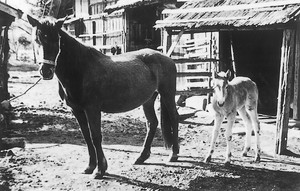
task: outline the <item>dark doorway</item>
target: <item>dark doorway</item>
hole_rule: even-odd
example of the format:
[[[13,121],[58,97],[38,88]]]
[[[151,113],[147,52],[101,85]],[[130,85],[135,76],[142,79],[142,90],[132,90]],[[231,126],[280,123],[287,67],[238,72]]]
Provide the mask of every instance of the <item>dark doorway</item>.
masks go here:
[[[157,5],[151,5],[147,6],[143,6],[131,9],[128,10],[129,26],[129,40],[128,51],[137,50],[143,48],[148,48],[157,49],[158,46],[160,46],[160,31],[154,28],[155,22],[159,19],[159,15],[157,9]]]
[[[232,32],[232,37],[234,53],[235,62],[236,64],[237,76],[246,76],[251,78],[257,84],[259,91],[259,113],[272,115],[276,115],[277,105],[277,101],[279,81],[279,74],[281,53],[282,35],[282,31],[278,30],[277,31],[270,30],[266,31],[240,31]]]

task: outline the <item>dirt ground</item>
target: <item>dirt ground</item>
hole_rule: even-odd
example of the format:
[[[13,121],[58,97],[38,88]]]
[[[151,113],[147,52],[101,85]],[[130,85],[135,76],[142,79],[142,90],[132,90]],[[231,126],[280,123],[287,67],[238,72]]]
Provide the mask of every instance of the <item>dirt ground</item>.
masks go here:
[[[262,133],[261,144],[263,153],[260,163],[253,163],[254,150],[250,151],[250,157],[240,157],[244,142],[244,136],[236,133],[233,137],[234,142],[233,159],[232,165],[228,167],[223,166],[226,147],[223,128],[218,140],[216,149],[211,163],[207,164],[203,162],[205,156],[208,151],[213,125],[211,115],[207,112],[199,112],[194,116],[180,123],[179,133],[181,150],[178,162],[166,162],[169,152],[164,148],[160,130],[158,129],[153,145],[151,157],[142,165],[132,165],[141,150],[146,131],[145,120],[141,107],[129,112],[118,114],[102,114],[102,125],[104,150],[109,166],[105,178],[101,180],[95,180],[92,175],[81,174],[87,164],[88,159],[87,148],[76,121],[69,109],[59,98],[57,80],[42,81],[25,95],[12,102],[13,110],[12,122],[5,136],[14,137],[26,137],[26,149],[15,148],[11,150],[13,154],[9,153],[0,157],[0,190],[77,190],[164,190],[285,190],[300,190],[300,158],[288,156],[274,156],[275,119],[268,117],[260,116]],[[20,94],[38,80],[39,76],[35,66],[27,65],[31,67],[11,67],[9,86],[9,92],[15,96]],[[288,137],[288,149],[296,155],[300,154],[300,132],[298,126],[290,126]],[[243,127],[239,119],[234,127],[235,131]],[[159,107],[157,103],[157,113],[159,113]]]

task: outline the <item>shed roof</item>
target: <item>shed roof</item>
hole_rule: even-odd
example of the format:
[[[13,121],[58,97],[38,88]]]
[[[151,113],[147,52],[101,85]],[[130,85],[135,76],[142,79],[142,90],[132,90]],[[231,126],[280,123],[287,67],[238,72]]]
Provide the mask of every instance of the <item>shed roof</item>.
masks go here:
[[[284,25],[296,19],[300,12],[300,0],[192,0],[185,3],[181,8],[173,10],[166,10],[162,12],[169,15],[163,20],[159,20],[155,23],[157,28],[212,28],[224,29],[233,28],[256,27]]]
[[[116,10],[130,8],[135,8],[141,6],[145,6],[155,4],[172,3],[176,3],[176,0],[118,0],[116,4],[107,6],[105,9],[105,12],[112,12]]]

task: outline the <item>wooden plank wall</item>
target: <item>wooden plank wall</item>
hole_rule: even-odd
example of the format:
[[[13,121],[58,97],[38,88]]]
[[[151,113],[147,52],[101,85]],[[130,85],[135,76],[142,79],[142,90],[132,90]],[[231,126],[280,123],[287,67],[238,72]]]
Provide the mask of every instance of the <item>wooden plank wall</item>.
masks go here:
[[[205,32],[207,33],[201,33],[185,34],[181,36],[180,40],[171,55],[176,64],[178,76],[177,77],[177,92],[182,93],[194,94],[194,95],[211,93],[212,91],[211,83],[212,77],[212,72],[217,68],[218,62],[218,54],[217,45],[218,41],[217,33]],[[172,40],[173,42],[178,39],[174,35]]]
[[[101,16],[96,18],[92,18],[84,20],[85,30],[84,34],[78,36],[81,38],[82,42],[90,46],[92,46],[99,50],[100,50],[105,53],[109,53],[111,48],[116,45],[120,47],[123,53],[125,50],[125,29],[124,25],[123,13],[121,12],[119,13],[114,14],[106,15],[108,14],[104,14]]]

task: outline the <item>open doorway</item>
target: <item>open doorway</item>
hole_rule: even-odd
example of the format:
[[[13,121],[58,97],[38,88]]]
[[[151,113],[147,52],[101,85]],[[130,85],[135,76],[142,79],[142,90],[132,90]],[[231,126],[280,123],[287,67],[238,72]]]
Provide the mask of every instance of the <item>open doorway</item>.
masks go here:
[[[276,115],[278,90],[279,82],[281,50],[282,38],[282,31],[278,30],[269,30],[267,31],[238,31],[232,32],[232,38],[234,54],[234,60],[235,58],[237,76],[246,76],[251,78],[257,84],[259,91],[259,113],[271,115]]]
[[[151,5],[147,6],[143,6],[135,8],[128,10],[128,20],[129,28],[128,51],[138,50],[139,49],[144,48],[148,48],[157,49],[158,46],[160,46],[160,39],[161,39],[159,30],[154,29],[155,22],[159,19],[159,16],[156,5]]]

